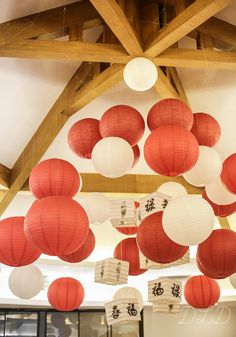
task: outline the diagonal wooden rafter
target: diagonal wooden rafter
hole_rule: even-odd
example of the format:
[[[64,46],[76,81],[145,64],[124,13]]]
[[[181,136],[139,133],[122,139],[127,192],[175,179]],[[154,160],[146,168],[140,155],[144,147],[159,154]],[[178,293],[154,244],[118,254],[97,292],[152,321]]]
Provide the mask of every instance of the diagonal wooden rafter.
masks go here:
[[[181,99],[180,95],[179,94],[171,83],[169,79],[161,69],[162,68],[158,68],[158,79],[154,87],[159,95],[162,99],[167,98],[172,98]]]
[[[10,186],[10,182],[11,170],[7,167],[4,165],[0,163],[0,185],[5,187],[9,187]]]
[[[182,101],[183,101],[189,105],[188,97],[187,96],[184,88],[178,73],[176,68],[174,67],[168,67],[168,70],[176,88]]]
[[[116,36],[120,42],[130,55],[135,56],[142,54],[142,49],[141,44],[137,35],[137,34],[130,24],[123,10],[115,0],[90,0],[90,1],[99,13],[109,27]]]
[[[157,37],[150,43],[146,46],[145,55],[150,57],[154,57],[158,55],[168,48],[183,37],[214,15],[221,10],[231,2],[231,0],[196,0],[196,1],[173,19],[168,25],[161,29]]]

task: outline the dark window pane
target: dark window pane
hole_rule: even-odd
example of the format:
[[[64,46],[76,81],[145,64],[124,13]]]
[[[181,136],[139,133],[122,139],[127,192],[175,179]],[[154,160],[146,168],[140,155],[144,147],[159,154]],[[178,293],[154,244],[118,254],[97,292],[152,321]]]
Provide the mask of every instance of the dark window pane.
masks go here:
[[[106,323],[105,312],[81,312],[80,315],[80,337],[107,337],[107,327]]]
[[[78,313],[76,312],[53,312],[47,314],[47,332],[46,336],[49,337],[78,337]]]
[[[5,319],[5,315],[4,314],[0,314],[0,336],[4,336],[4,329]]]
[[[38,315],[35,313],[30,313],[25,312],[21,313],[10,313],[6,315],[6,336],[20,336],[37,337],[37,321]]]
[[[139,337],[139,322],[132,322],[130,323],[122,323],[115,325],[112,326],[112,337]]]

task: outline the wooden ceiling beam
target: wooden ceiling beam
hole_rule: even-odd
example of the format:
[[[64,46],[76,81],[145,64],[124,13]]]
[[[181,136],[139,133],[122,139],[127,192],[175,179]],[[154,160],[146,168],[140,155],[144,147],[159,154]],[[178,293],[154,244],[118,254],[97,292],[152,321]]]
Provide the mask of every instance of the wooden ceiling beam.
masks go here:
[[[188,98],[182,83],[177,70],[175,67],[169,67],[167,68],[170,74],[170,75],[182,101],[183,101],[187,104],[190,105],[188,99]]]
[[[134,56],[138,56],[143,53],[142,49],[141,44],[139,40],[137,32],[133,29],[124,12],[117,2],[114,0],[90,0],[90,1],[118,39],[123,46],[130,55]],[[133,1],[134,0],[128,0]]]
[[[5,187],[9,187],[10,186],[11,170],[7,167],[4,165],[0,163],[0,185]]]
[[[162,68],[158,68],[158,79],[155,85],[154,86],[161,99],[170,98],[174,98],[181,99],[180,95],[179,94],[171,83],[169,78],[166,75],[163,70],[160,69]]]
[[[10,21],[0,24],[0,46],[1,46],[17,41],[29,38],[33,38],[50,33],[53,33],[77,23],[82,23],[95,20],[100,17],[99,15],[92,5],[87,1],[78,1],[78,2],[37,13],[24,17]]]
[[[92,43],[77,41],[59,41],[49,40],[45,41],[41,40],[34,40],[28,39],[9,44],[0,48],[0,57],[32,58],[33,59],[49,59],[71,61],[105,62],[114,63],[127,63],[131,58],[131,57],[122,46],[114,44]]]
[[[221,69],[236,70],[236,52],[230,52],[218,51],[209,49],[199,50],[189,49],[185,49],[169,48],[164,52],[154,59],[155,64],[159,66],[167,66],[171,67],[173,66],[177,67],[198,68],[210,68]]]
[[[145,54],[150,57],[154,57],[158,55],[189,33],[208,19],[213,16],[218,12],[229,4],[232,0],[196,0],[188,7],[167,24],[169,25],[162,28],[156,38],[150,43],[146,47]]]
[[[218,220],[222,229],[231,229],[230,226],[228,219],[225,217],[218,217]]]

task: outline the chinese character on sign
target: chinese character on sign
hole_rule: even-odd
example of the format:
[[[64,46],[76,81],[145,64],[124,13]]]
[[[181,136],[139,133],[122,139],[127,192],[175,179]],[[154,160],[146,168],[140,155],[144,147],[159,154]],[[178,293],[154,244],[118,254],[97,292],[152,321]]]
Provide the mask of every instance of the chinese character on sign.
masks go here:
[[[180,286],[177,284],[173,283],[173,287],[171,287],[171,292],[174,297],[178,298],[179,297],[180,299]]]
[[[116,278],[117,276],[117,281],[119,281],[121,268],[121,262],[118,262],[116,270],[117,273]]]
[[[101,276],[101,280],[103,278],[104,274],[104,265],[101,265],[101,272],[100,270]]]
[[[128,311],[129,316],[136,316],[138,313],[139,312],[135,309],[134,304],[135,303],[129,303],[127,309],[127,313]]]
[[[121,217],[124,218],[126,214],[127,210],[127,206],[126,201],[123,201],[121,205]]]
[[[113,319],[117,319],[119,316],[121,312],[117,307],[117,305],[114,305],[112,308],[112,312],[111,316]]]
[[[165,209],[168,204],[168,200],[166,199],[164,199],[162,203],[162,208]]]
[[[151,200],[147,200],[147,202],[145,206],[146,212],[150,212],[155,209],[154,198],[149,199]]]
[[[153,288],[152,289],[152,294],[155,296],[161,296],[164,292],[164,290],[161,286],[161,282],[160,282],[157,284],[156,282]]]
[[[173,304],[169,304],[169,312],[171,312],[173,308]]]

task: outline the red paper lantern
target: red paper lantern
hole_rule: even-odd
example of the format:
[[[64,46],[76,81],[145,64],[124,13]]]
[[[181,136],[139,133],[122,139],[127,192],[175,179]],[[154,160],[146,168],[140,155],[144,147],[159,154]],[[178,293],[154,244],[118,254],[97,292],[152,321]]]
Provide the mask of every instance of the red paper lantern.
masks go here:
[[[220,297],[220,288],[218,284],[214,279],[207,277],[203,275],[198,275],[200,276],[194,276],[187,280],[187,281],[184,288],[184,295],[187,302],[192,307],[201,309],[202,308],[208,308],[211,306],[215,305],[218,301]]]
[[[133,152],[134,156],[134,160],[133,164],[131,168],[132,168],[138,163],[140,156],[140,150],[138,146],[139,145],[136,145],[132,147]]]
[[[213,277],[217,279],[222,279],[228,277],[233,274],[236,270],[236,234],[234,231],[226,229],[219,229],[213,231],[211,235],[203,242],[198,246],[197,254],[197,258],[201,270],[206,276]]]
[[[144,156],[147,163],[152,170],[159,174],[167,176],[176,176],[185,173],[193,167],[197,161],[199,154],[199,146],[195,137],[186,129],[182,127],[178,126],[170,125],[162,126],[152,132],[147,139],[144,146]]]
[[[90,228],[86,239],[82,246],[77,250],[72,253],[67,255],[59,256],[59,258],[67,262],[73,263],[77,263],[82,261],[86,259],[90,256],[94,249],[95,245],[95,237],[91,229]]]
[[[62,159],[53,158],[51,159],[45,160],[36,165],[31,172],[29,180],[29,186],[31,191],[36,198],[41,199],[49,196],[64,195],[62,196],[72,197],[76,194],[79,189],[81,183],[79,174],[72,164]]]
[[[92,150],[98,141],[102,139],[99,129],[99,120],[92,118],[85,118],[75,123],[70,129],[68,133],[68,137],[67,138],[69,146],[74,153],[80,157],[83,158],[91,159]]]
[[[24,232],[24,220],[25,218],[21,216],[11,217],[4,219],[0,221],[0,262],[6,265],[14,267],[26,266],[32,263],[38,259],[41,253],[41,252],[32,245],[26,238]]]
[[[188,105],[181,101],[177,99],[171,98],[167,98],[169,99],[164,99],[155,104],[150,110],[147,117],[147,123],[150,130],[153,131],[161,126],[170,125],[182,126],[190,131],[193,124],[193,115],[192,111]]]
[[[118,105],[112,107],[106,111],[103,115],[101,119],[99,129],[100,127],[100,132],[103,138],[106,137],[118,137],[122,138],[128,142],[132,146],[136,145],[142,137],[145,129],[145,124],[142,115],[135,109],[129,106],[125,105]]]
[[[117,231],[125,235],[133,235],[137,233],[138,227],[136,226],[132,227],[124,227],[126,228],[120,227],[114,227]]]
[[[87,215],[82,207],[74,200],[70,198],[62,196],[52,196],[34,202],[28,212],[25,219],[25,234],[27,239],[44,253],[50,255],[60,256],[69,254],[81,247],[85,241],[88,234],[89,227],[89,223]]]
[[[138,228],[137,237],[137,241],[139,248],[145,257],[146,257],[152,261],[160,263],[168,263],[173,262],[181,258],[187,251],[189,247],[180,245],[174,242],[168,237],[163,229],[162,220],[163,212],[157,212],[150,215],[144,219]]]
[[[196,256],[196,262],[197,266],[201,273],[208,277],[213,278],[211,279],[216,279],[218,276],[218,274],[211,273],[208,271],[207,271],[204,269],[199,261],[198,256]]]
[[[202,193],[202,197],[211,205],[216,216],[225,217],[226,217],[232,214],[236,211],[236,202],[226,205],[218,205],[211,201],[208,197],[205,191]]]
[[[221,134],[221,129],[219,124],[216,120],[215,118],[208,114],[200,112],[201,113],[197,113],[193,114],[194,120],[193,125],[191,131],[194,134],[200,146],[201,145],[212,147],[219,141]]]
[[[48,300],[51,306],[57,310],[62,311],[71,311],[76,309],[80,306],[84,299],[84,290],[83,286],[80,282],[73,278],[69,277],[62,277],[64,278],[59,278],[52,282],[49,287],[47,294]]]
[[[231,193],[236,194],[236,153],[235,153],[231,155],[224,161],[221,175],[221,179],[226,188],[231,192]]]
[[[140,269],[139,249],[136,242],[136,238],[129,238],[122,240],[115,248],[113,256],[115,258],[129,262],[129,275],[130,275],[134,276],[139,275],[147,271],[146,269]]]

